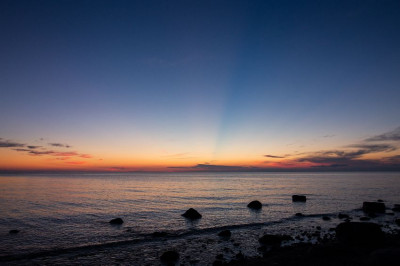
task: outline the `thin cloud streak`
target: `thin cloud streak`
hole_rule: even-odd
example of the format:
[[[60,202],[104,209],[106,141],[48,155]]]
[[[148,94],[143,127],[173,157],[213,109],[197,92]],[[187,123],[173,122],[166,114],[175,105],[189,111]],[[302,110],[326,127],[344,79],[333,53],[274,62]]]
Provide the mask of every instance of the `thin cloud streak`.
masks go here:
[[[389,132],[379,135],[369,138],[368,137],[365,141],[369,142],[382,141],[400,141],[400,127],[399,127],[394,130],[390,132]]]
[[[70,148],[71,146],[67,144],[57,143],[48,143],[50,146],[57,147]]]
[[[284,156],[280,156],[270,155],[264,155],[264,157],[271,158],[280,158],[278,159],[286,158]]]
[[[4,139],[0,139],[0,148],[8,148],[21,147],[25,147],[25,144],[15,142],[7,140],[5,141],[2,140]]]

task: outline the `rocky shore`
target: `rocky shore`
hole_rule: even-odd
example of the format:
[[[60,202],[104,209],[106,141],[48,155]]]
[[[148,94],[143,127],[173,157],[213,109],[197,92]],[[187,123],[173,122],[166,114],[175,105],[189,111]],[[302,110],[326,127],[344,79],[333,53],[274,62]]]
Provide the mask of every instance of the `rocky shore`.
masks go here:
[[[242,225],[235,225],[182,232],[156,232],[147,235],[142,238],[110,243],[41,252],[0,257],[0,264],[11,265],[91,265],[99,263],[113,265],[199,265],[353,265],[399,265],[400,243],[400,226],[398,204],[389,209],[383,202],[375,201],[363,203],[361,208],[348,213],[310,214],[297,213],[292,216],[280,221]],[[181,215],[186,218],[189,223],[194,223],[203,217],[195,209],[189,209]],[[119,226],[125,222],[120,218],[109,220],[110,226]],[[257,203],[247,207],[256,213],[261,204]],[[17,237],[19,232],[8,232]],[[130,232],[128,228],[126,235]]]

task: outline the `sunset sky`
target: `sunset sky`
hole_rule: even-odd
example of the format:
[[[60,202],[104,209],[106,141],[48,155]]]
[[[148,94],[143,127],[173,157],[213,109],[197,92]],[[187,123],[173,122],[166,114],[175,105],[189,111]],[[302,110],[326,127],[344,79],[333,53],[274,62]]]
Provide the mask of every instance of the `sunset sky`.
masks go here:
[[[400,170],[400,1],[128,1],[15,1],[1,0],[0,8],[0,171],[19,170],[138,171],[234,171],[317,170]]]

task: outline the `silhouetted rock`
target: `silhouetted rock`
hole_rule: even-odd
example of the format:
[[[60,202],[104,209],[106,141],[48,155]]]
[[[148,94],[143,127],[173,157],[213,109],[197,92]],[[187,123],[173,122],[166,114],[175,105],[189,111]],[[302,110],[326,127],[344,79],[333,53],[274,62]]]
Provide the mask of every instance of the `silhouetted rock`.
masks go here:
[[[231,237],[231,231],[229,230],[224,230],[220,232],[219,231],[218,236],[224,237],[228,237],[226,238]]]
[[[380,265],[391,266],[395,266],[399,265],[399,260],[400,248],[398,247],[390,247],[388,248],[383,248],[375,250],[370,254],[369,259],[372,265]]]
[[[378,217],[378,215],[372,212],[371,212],[367,214],[369,216],[367,217],[374,218]]]
[[[396,219],[395,222],[399,227],[400,225],[400,219]]]
[[[241,251],[235,255],[235,258],[238,260],[244,260],[245,258],[245,257]]]
[[[350,218],[350,216],[346,214],[339,213],[338,216],[339,219],[346,219]]]
[[[292,201],[295,202],[306,202],[306,196],[302,195],[292,195]]]
[[[331,218],[327,216],[323,216],[322,218],[324,221],[328,221],[332,219]]]
[[[184,214],[182,214],[183,217],[193,220],[202,218],[202,216],[199,212],[192,208],[188,209]]]
[[[169,262],[176,262],[179,258],[179,253],[175,251],[167,251],[163,253],[160,258],[162,262],[168,263]]]
[[[115,225],[120,225],[124,223],[124,221],[120,218],[115,218],[111,220],[110,219],[109,223]]]
[[[166,232],[156,232],[158,231],[152,233],[152,237],[164,237],[168,235],[168,233]]]
[[[10,229],[9,234],[17,234],[21,231],[14,229],[12,230],[11,231]]]
[[[336,228],[336,233],[337,239],[343,243],[352,245],[375,246],[382,244],[384,240],[384,234],[381,229],[381,228],[378,224],[367,222],[347,222],[339,224]]]
[[[305,215],[301,213],[296,213],[295,216],[300,217],[304,217]]]
[[[400,204],[394,204],[394,208],[392,210],[396,212],[400,212]]]
[[[360,217],[360,221],[368,221],[372,218],[368,217],[363,216],[365,217]]]
[[[380,202],[363,202],[363,211],[367,213],[384,213],[386,208],[384,203]]]
[[[293,239],[291,236],[287,235],[279,235],[265,234],[265,235],[260,238],[259,237],[259,242],[264,245],[280,245],[282,241],[294,240]]]
[[[213,266],[223,266],[223,261],[219,260],[215,260],[212,265]]]
[[[258,210],[262,208],[262,205],[260,201],[256,200],[251,202],[246,206],[252,209]]]
[[[378,199],[377,202],[385,202],[381,199]]]

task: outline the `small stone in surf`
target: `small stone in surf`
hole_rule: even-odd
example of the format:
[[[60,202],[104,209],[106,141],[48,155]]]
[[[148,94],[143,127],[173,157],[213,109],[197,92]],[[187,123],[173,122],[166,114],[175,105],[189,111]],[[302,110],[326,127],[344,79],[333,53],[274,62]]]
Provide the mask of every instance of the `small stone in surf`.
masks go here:
[[[302,195],[292,195],[292,201],[295,202],[306,202],[306,196]]]
[[[193,220],[202,218],[202,215],[196,210],[192,208],[188,209],[184,214],[182,214],[183,217]]]
[[[253,209],[258,210],[262,208],[262,205],[260,201],[256,200],[251,202],[246,206],[249,208]]]
[[[218,236],[222,237],[226,237],[227,238],[231,237],[231,231],[229,230],[224,230],[220,232],[219,231]]]
[[[168,263],[172,262],[176,262],[179,258],[179,253],[175,251],[167,251],[163,253],[160,258],[161,260],[162,261]]]
[[[115,225],[120,225],[124,223],[124,221],[120,218],[115,218],[111,220],[110,219],[109,223]]]
[[[367,213],[384,213],[386,208],[384,203],[380,202],[363,202],[363,211]]]
[[[19,232],[19,230],[13,229],[14,230],[10,230],[9,233],[10,234],[18,234]]]

